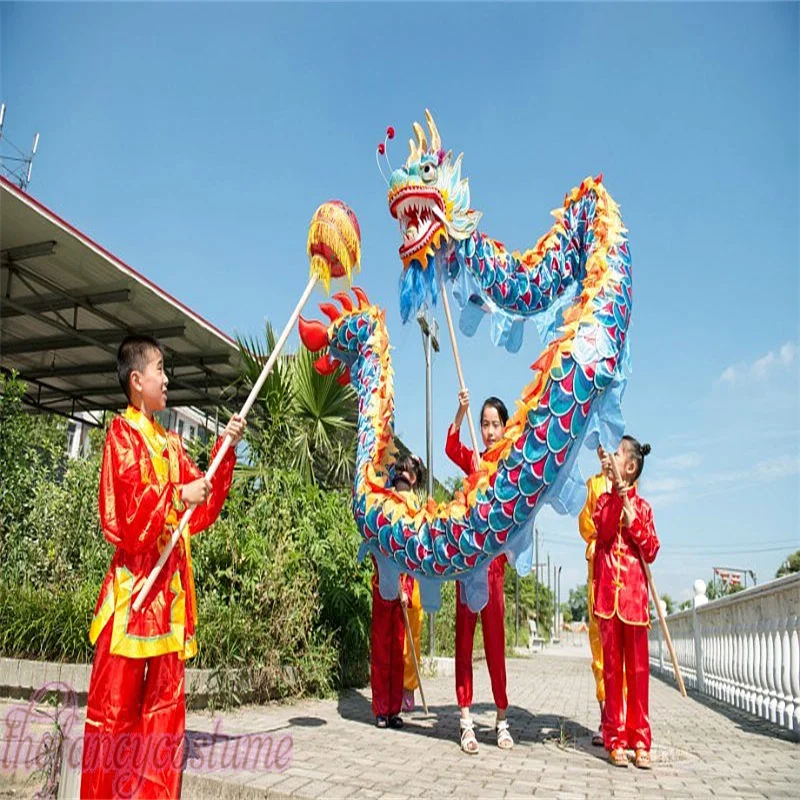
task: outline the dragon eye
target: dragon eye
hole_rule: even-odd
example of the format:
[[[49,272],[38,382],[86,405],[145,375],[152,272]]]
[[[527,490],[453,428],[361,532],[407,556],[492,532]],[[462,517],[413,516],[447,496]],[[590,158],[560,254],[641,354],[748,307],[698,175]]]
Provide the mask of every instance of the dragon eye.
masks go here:
[[[426,183],[432,183],[436,180],[437,170],[436,165],[429,163],[421,164],[420,171],[421,180]]]

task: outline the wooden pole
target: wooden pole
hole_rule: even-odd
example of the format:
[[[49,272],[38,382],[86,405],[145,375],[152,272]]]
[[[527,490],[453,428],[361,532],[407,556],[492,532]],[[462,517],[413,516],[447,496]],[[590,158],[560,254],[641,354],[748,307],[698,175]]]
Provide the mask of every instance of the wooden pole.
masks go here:
[[[425,698],[418,661],[417,657],[406,606],[401,604],[409,647],[412,657],[416,676],[419,688],[424,711],[427,716],[429,713]]]
[[[649,566],[644,560],[639,551],[640,562],[643,568],[659,621],[670,656],[674,672],[680,693],[683,697],[687,697],[685,686],[667,624],[661,608],[660,600]],[[610,466],[616,482],[621,483],[621,478],[612,454],[608,454]],[[626,492],[623,496],[623,505],[635,513]]]
[[[277,341],[260,375],[240,412],[242,418],[246,417],[255,401],[265,381],[272,369],[317,281],[317,277],[312,275],[299,301]],[[139,611],[168,558],[186,528],[196,506],[190,506],[184,513],[178,526],[162,552],[160,557],[137,596],[133,604],[133,611]],[[231,444],[231,438],[227,435],[205,475],[206,480],[211,480],[216,472]]]
[[[459,384],[461,391],[467,390],[463,375],[455,332],[453,324],[445,282],[439,270],[438,275],[440,290],[455,362]],[[475,463],[474,469],[477,469],[479,465],[480,451],[472,417],[469,408],[467,410],[467,420],[472,443]]]

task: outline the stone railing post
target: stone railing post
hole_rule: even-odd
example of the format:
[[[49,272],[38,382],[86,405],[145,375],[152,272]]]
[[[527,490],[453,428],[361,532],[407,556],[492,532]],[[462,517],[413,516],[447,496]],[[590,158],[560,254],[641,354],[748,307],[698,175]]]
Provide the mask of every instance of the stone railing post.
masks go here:
[[[791,711],[787,710],[789,716],[789,723],[793,731],[800,732],[800,617],[794,612],[789,621],[790,645],[789,643],[790,656],[791,688]]]
[[[694,634],[695,665],[696,681],[696,687],[698,692],[705,692],[705,685],[703,659],[703,643],[702,638],[701,623],[697,613],[697,608],[705,605],[708,601],[706,594],[706,585],[703,580],[699,579],[694,582],[694,599],[692,607],[693,612],[692,619]]]

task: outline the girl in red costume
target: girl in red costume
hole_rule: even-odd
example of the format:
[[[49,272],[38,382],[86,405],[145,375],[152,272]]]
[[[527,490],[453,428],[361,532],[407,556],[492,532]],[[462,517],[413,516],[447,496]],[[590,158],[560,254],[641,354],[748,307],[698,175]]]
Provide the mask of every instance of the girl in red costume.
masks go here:
[[[185,721],[184,684],[185,660],[196,654],[196,608],[189,536],[207,528],[218,516],[230,486],[235,460],[234,447],[241,438],[246,422],[235,414],[224,431],[234,441],[212,481],[208,482],[184,452],[180,435],[165,432],[153,415],[166,407],[168,379],[164,371],[163,353],[157,341],[145,336],[130,336],[123,341],[116,356],[119,381],[129,401],[126,412],[112,421],[106,439],[100,478],[99,506],[103,534],[116,549],[100,593],[89,634],[96,647],[88,697],[80,793],[82,798],[176,798],[180,797]],[[137,612],[132,609],[133,602],[188,505],[196,505],[189,527],[168,558],[143,607]]]
[[[651,728],[649,718],[649,672],[648,631],[650,624],[647,581],[642,562],[653,563],[659,549],[651,506],[638,495],[635,484],[641,474],[645,457],[650,451],[650,445],[642,445],[633,437],[625,436],[615,454],[600,453],[603,469],[613,488],[599,496],[594,514],[594,523],[597,534],[594,562],[594,614],[598,618],[603,655],[603,677],[606,695],[603,722],[603,739],[612,765],[628,767],[627,748],[635,751],[635,767],[650,769]],[[623,680],[627,686],[627,704],[623,695]]]
[[[489,591],[487,605],[480,611],[486,659],[496,710],[496,732],[498,748],[510,749],[514,744],[506,717],[507,708],[505,654],[505,603],[503,586],[506,557],[502,554],[490,564],[488,576]],[[455,660],[457,701],[460,709],[461,748],[468,754],[477,754],[478,746],[470,713],[473,686],[472,659],[474,636],[478,614],[470,610],[463,599],[460,582],[457,582]],[[448,430],[445,454],[468,475],[476,470],[479,464],[473,451],[460,441],[459,429],[469,407],[469,390],[459,392],[459,407],[454,421]],[[494,396],[484,401],[481,411],[481,434],[486,450],[501,438],[508,419],[508,411],[502,401]]]

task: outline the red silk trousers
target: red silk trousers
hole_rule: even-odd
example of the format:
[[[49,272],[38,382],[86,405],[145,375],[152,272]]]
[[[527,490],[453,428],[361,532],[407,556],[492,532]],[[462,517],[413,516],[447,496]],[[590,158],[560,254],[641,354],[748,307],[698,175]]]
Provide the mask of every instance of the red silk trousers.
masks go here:
[[[404,679],[404,644],[406,636],[402,607],[399,599],[388,601],[381,597],[376,577],[372,585],[373,598],[371,630],[371,654],[370,663],[371,673],[372,707],[375,716],[388,716],[400,714],[401,709]]]
[[[184,687],[185,664],[175,652],[142,660],[109,654],[113,622],[108,622],[97,641],[88,699],[81,781],[81,798],[179,798],[181,788],[185,714]]]
[[[505,603],[503,587],[505,558],[501,558],[492,563],[489,570],[489,598],[487,604],[480,612],[486,659],[494,700],[498,709],[503,710],[508,707],[505,656]],[[457,581],[455,655],[456,691],[458,707],[471,707],[473,694],[473,668],[472,664],[474,637],[478,614],[471,611],[462,599],[460,585]]]
[[[603,717],[603,736],[605,748],[610,751],[618,748],[651,750],[651,730],[649,716],[649,672],[648,627],[644,625],[632,625],[624,623],[615,615],[612,619],[598,618],[603,654],[603,679],[605,686],[605,705]],[[624,695],[625,684],[627,688],[627,704]]]

